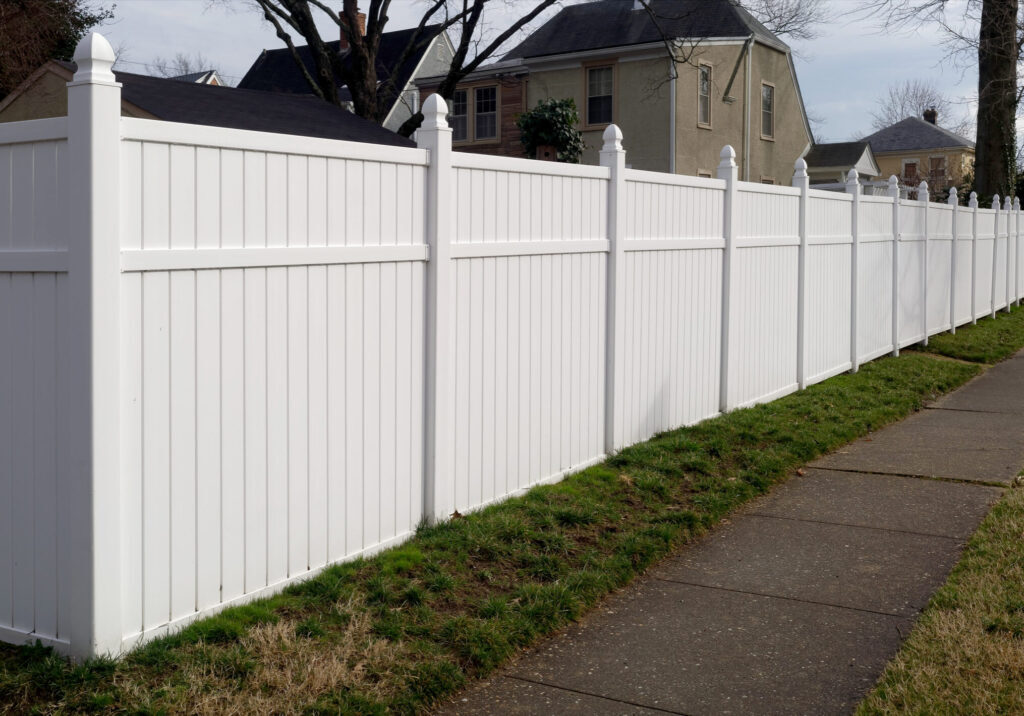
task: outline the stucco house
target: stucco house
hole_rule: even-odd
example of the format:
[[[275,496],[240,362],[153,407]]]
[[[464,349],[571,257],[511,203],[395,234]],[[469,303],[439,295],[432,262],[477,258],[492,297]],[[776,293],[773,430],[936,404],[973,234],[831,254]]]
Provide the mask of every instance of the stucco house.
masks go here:
[[[731,0],[651,0],[648,8],[635,0],[598,0],[565,7],[504,57],[501,64],[483,68],[461,84],[451,109],[457,149],[523,156],[512,120],[521,106],[532,107],[545,98],[573,98],[579,110],[586,149],[582,161],[596,165],[603,131],[611,122],[622,128],[629,164],[634,168],[694,175],[713,176],[722,146],[730,143],[737,152],[741,180],[789,184],[795,160],[809,149],[812,139],[789,47]],[[436,86],[428,79],[420,84],[426,95]],[[670,58],[666,42],[675,47],[675,60]]]
[[[418,78],[436,75],[448,70],[454,54],[454,49],[446,33],[441,31],[430,42],[422,43],[410,53],[401,66],[397,66],[415,31],[413,28],[382,33],[377,58],[378,81],[386,82],[394,77],[393,90],[385,99],[389,107],[383,126],[392,131],[397,131],[407,119],[419,110],[419,95],[415,83]],[[263,51],[239,83],[238,88],[302,95],[314,95],[288,47]],[[316,72],[309,46],[302,45],[295,47],[299,57],[310,72]],[[341,32],[341,40],[325,43],[330,51],[345,53],[348,46],[347,39]],[[340,85],[339,92],[342,102],[351,102],[351,95],[346,86]],[[427,35],[438,30],[438,26],[426,26],[423,32]],[[360,20],[365,22],[365,16],[361,15]]]
[[[412,142],[392,132],[336,106],[326,103],[311,95],[298,95],[238,89],[206,83],[115,72],[116,80],[121,83],[121,111],[123,116],[250,130],[412,147]],[[74,63],[51,61],[46,63],[0,102],[0,122],[11,122],[67,115],[67,87],[76,69]]]
[[[886,179],[894,174],[905,186],[916,186],[922,180],[927,180],[933,196],[946,191],[950,186],[960,186],[973,171],[975,155],[975,143],[938,125],[937,113],[933,108],[924,112],[922,117],[909,117],[865,137],[864,141],[870,144],[880,169],[878,179]]]

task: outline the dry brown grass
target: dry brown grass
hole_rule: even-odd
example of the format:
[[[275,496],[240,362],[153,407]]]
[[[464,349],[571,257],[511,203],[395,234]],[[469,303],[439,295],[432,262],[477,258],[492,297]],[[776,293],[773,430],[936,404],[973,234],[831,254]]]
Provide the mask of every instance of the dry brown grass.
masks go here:
[[[969,543],[963,557],[944,587],[936,594],[896,658],[888,666],[877,687],[860,706],[858,714],[1024,714],[1024,489],[1014,489],[1006,494]]]

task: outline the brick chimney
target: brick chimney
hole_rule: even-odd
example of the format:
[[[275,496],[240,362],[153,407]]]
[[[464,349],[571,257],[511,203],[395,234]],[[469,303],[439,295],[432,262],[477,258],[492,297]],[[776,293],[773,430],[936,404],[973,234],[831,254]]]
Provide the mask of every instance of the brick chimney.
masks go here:
[[[339,19],[342,23],[342,27],[340,30],[340,45],[339,50],[343,51],[349,48],[349,41],[343,28],[346,22],[346,18],[343,13],[339,13]],[[366,31],[366,14],[362,12],[357,12],[357,18],[359,33],[361,37],[365,37]]]
[[[923,119],[927,122],[936,125],[937,123],[937,110],[933,107],[924,110],[923,115]]]

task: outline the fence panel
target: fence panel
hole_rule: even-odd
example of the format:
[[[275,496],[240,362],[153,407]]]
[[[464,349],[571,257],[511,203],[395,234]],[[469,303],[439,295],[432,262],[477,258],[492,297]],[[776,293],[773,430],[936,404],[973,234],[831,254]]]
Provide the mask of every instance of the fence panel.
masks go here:
[[[399,540],[414,529],[422,513],[423,212],[424,156],[410,149],[406,163],[349,159],[218,146],[216,132],[191,144],[134,140],[130,133],[123,145],[122,243],[131,258],[123,277],[122,411],[123,629],[127,640],[149,636],[206,609],[261,592],[338,560]],[[355,255],[373,249],[377,258]]]
[[[736,262],[732,276],[736,299],[732,314],[734,339],[731,350],[738,360],[732,362],[732,377],[737,405],[744,405],[768,400],[796,389],[797,313],[799,239],[799,190],[742,183],[738,192],[739,211],[738,216]]]
[[[965,207],[960,207],[956,214],[957,237],[956,244],[956,258],[957,262],[955,292],[955,324],[959,326],[971,321],[971,306],[972,276],[974,271],[973,226],[974,221],[972,209]]]
[[[977,238],[975,276],[975,319],[987,315],[995,310],[992,300],[993,278],[993,257],[995,253],[995,226],[996,214],[992,209],[977,209]]]
[[[892,349],[892,305],[893,217],[892,198],[862,196],[860,200],[861,211],[858,224],[860,236],[858,278],[858,342],[859,360],[863,362],[887,353]]]
[[[950,206],[932,202],[929,206],[928,213],[929,230],[927,280],[927,315],[929,335],[950,329],[950,304],[953,218],[953,211]]]
[[[899,342],[902,347],[924,340],[926,333],[924,323],[925,313],[924,296],[926,275],[925,208],[922,203],[915,201],[901,201],[900,208],[899,273]]]
[[[851,195],[813,191],[808,198],[807,232],[808,236],[806,279],[806,368],[809,383],[817,382],[851,367],[851,342],[852,218],[851,209],[853,201]]]
[[[67,423],[60,404],[68,398],[67,349],[67,253],[69,230],[66,213],[59,210],[67,200],[65,175],[68,158],[65,119],[18,123],[0,127],[0,639],[20,642],[30,637],[49,644],[66,645],[70,606],[66,583],[70,544],[66,528],[66,492],[60,489],[70,467],[66,450]]]

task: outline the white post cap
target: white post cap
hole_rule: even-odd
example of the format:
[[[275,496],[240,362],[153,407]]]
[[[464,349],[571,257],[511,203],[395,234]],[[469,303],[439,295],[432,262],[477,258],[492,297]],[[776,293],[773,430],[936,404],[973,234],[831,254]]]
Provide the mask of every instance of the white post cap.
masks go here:
[[[979,204],[977,192],[971,191],[969,198],[969,206],[972,208],[977,208]]]
[[[604,131],[602,136],[603,142],[602,152],[619,152],[623,151],[622,138],[623,140],[623,134],[620,128],[615,124],[610,124]]]
[[[737,166],[735,161],[736,153],[731,145],[725,145],[720,153],[720,161],[719,168],[729,168]]]
[[[78,67],[73,79],[74,83],[115,83],[115,78],[112,69],[116,56],[109,42],[100,33],[92,32],[81,39],[76,48],[73,58]]]
[[[998,194],[994,194],[991,207],[992,209],[999,210],[1001,206],[1000,196]]]
[[[447,103],[439,94],[435,93],[427,97],[422,106],[422,112],[424,119],[420,129],[433,130],[450,129],[446,119],[448,111]]]
[[[1004,202],[1004,210],[1008,211],[1011,210],[1012,206],[1012,200],[1010,196],[1006,196]]]
[[[953,206],[958,205],[958,195],[956,187],[951,187],[947,199],[947,204]]]

